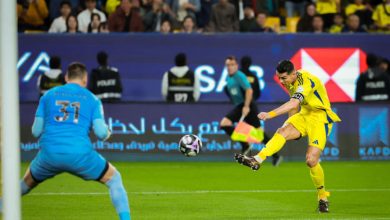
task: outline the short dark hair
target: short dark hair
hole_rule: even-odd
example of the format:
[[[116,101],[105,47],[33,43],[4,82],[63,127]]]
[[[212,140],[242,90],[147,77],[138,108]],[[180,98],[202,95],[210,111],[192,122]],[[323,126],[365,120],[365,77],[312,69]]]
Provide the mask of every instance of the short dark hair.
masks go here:
[[[178,53],[175,57],[175,65],[178,66],[185,66],[187,65],[187,61],[186,54],[184,53]]]
[[[283,73],[287,72],[288,75],[293,72],[294,68],[294,64],[289,60],[283,60],[279,62],[276,68],[276,71],[279,73]]]
[[[243,56],[241,59],[241,68],[244,69],[249,69],[250,65],[251,67],[252,61],[252,60],[250,56]]]
[[[70,64],[69,65],[67,69],[67,75],[68,79],[83,79],[87,73],[86,66],[83,64],[78,62],[74,62]]]
[[[366,63],[369,68],[373,68],[377,66],[379,62],[379,58],[374,54],[370,53],[368,53],[366,59]]]
[[[107,66],[108,64],[108,54],[104,51],[100,51],[99,53],[98,51],[97,57],[97,61],[99,65],[103,66]]]
[[[59,69],[61,66],[61,58],[57,56],[52,56],[50,59],[49,63],[49,67],[52,69]]]
[[[60,8],[61,8],[65,5],[68,5],[71,9],[72,7],[71,2],[68,0],[62,0],[60,4]]]
[[[236,62],[237,62],[237,58],[235,56],[231,55],[229,56],[227,56],[225,60],[232,60]]]

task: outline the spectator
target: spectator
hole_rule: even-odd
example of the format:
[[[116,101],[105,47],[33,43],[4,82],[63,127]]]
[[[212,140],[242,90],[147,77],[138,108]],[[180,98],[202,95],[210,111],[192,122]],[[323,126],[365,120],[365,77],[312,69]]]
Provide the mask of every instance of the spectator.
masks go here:
[[[169,102],[198,102],[200,95],[200,81],[198,76],[194,74],[192,70],[187,66],[187,58],[185,53],[180,53],[175,56],[175,65],[177,66],[172,67],[169,71],[165,72],[163,77],[162,84],[162,95],[164,99]]]
[[[152,6],[152,10],[145,14],[143,22],[144,22],[145,31],[148,32],[160,32],[161,29],[162,21],[169,20],[172,24],[174,20],[174,15],[168,5],[163,3],[163,0],[153,0]]]
[[[372,16],[373,21],[374,20],[376,27],[379,31],[383,31],[387,32],[390,31],[390,0],[386,0],[381,4],[380,4],[376,7],[374,12]]]
[[[140,12],[142,16],[142,17],[147,13],[152,10],[153,0],[140,0]]]
[[[326,32],[324,30],[324,24],[323,17],[320,15],[316,15],[313,17],[312,24],[312,33],[322,33]]]
[[[68,33],[82,33],[79,30],[78,25],[78,21],[76,17],[77,16],[71,15],[69,15],[66,21],[67,28],[66,31]]]
[[[330,33],[340,33],[342,30],[344,26],[344,20],[343,16],[339,13],[338,13],[336,14],[335,15],[333,21],[334,23],[333,24],[329,30]]]
[[[324,30],[328,30],[332,24],[333,22],[333,18],[336,13],[339,13],[340,4],[340,0],[317,0],[316,3],[316,8],[317,13],[321,15],[323,19],[324,26]]]
[[[235,12],[235,6],[228,2],[228,0],[219,0],[218,3],[214,4],[212,7],[208,29],[209,32],[238,32],[239,30],[239,21],[237,16]]]
[[[254,12],[252,8],[250,7],[246,7],[244,10],[244,19],[242,19],[239,23],[240,28],[240,32],[249,32],[253,29],[255,29],[257,25]]]
[[[99,14],[96,13],[92,13],[91,16],[91,21],[89,25],[88,26],[88,33],[97,33],[99,32],[99,28],[100,24],[101,23]]]
[[[171,20],[164,20],[161,25],[160,33],[165,34],[173,33],[172,32],[172,25],[170,21]]]
[[[99,32],[102,33],[109,33],[108,25],[107,22],[101,22],[99,26]]]
[[[60,9],[61,3],[63,1],[57,0],[49,0],[51,1],[47,1],[49,6],[49,19],[52,20],[62,15],[58,9]],[[72,11],[76,13],[76,14],[81,11],[80,1],[78,0],[68,0],[70,4],[72,7]]]
[[[199,28],[203,30],[207,25],[209,23],[212,6],[218,2],[218,0],[201,0],[201,8],[196,17],[197,17],[197,25]]]
[[[104,102],[112,102],[120,100],[122,96],[122,86],[121,82],[120,75],[117,68],[111,67],[108,64],[108,55],[105,51],[100,51],[97,55],[97,60],[99,67],[92,70],[91,75],[91,80],[89,86],[90,91],[93,93]]]
[[[349,3],[345,9],[345,15],[347,16],[351,14],[355,14],[357,12],[355,11],[364,10],[368,7],[364,4],[363,5],[363,0],[353,0],[353,3]]]
[[[253,4],[249,5],[254,9],[255,14],[256,14],[261,11],[267,12],[268,15],[277,16],[279,16],[279,4],[283,2],[284,1],[276,0],[252,0],[251,3]],[[300,15],[301,15],[304,13],[302,12]]]
[[[316,7],[314,3],[307,3],[305,7],[305,12],[298,22],[297,27],[297,32],[311,32],[312,30],[312,24],[313,16],[315,15],[316,11]]]
[[[88,25],[90,24],[91,20],[91,14],[93,13],[98,13],[101,19],[101,22],[106,22],[107,19],[106,18],[105,14],[97,9],[96,8],[96,0],[85,0],[86,8],[85,10],[80,13],[77,17],[80,31],[86,33],[88,30]]]
[[[196,33],[197,31],[197,30],[194,18],[193,17],[188,15],[188,16],[185,17],[182,23],[182,27],[181,32],[184,33]]]
[[[304,14],[305,6],[305,2],[306,4],[307,0],[286,0],[285,3],[285,7],[287,15],[287,17],[291,17],[303,15]]]
[[[253,32],[257,32],[268,33],[272,33],[275,31],[271,28],[266,26],[266,24],[267,16],[265,12],[261,12],[257,15],[256,22],[256,27],[250,31]]]
[[[61,16],[57,17],[52,23],[48,32],[51,33],[61,33],[66,32],[66,21],[67,17],[71,14],[72,10],[72,7],[69,1],[70,0],[62,0],[60,6],[60,10]]]
[[[237,20],[242,20],[244,17],[244,8],[249,7],[251,7],[253,3],[252,4],[252,0],[227,0],[232,4],[233,4],[235,8],[236,16],[239,19]]]
[[[364,4],[364,1],[362,0],[354,0],[354,2],[349,4],[348,5],[345,9],[345,13],[347,17],[348,16],[352,14],[355,14],[359,16],[360,20],[360,25],[366,28],[367,28],[372,25],[372,18],[371,20],[373,10],[370,4]]]
[[[355,14],[350,14],[347,19],[346,25],[342,30],[343,33],[366,33],[366,30],[365,30],[361,27],[360,22],[359,16],[358,16]]]
[[[110,32],[142,32],[144,29],[143,22],[138,10],[134,9],[131,0],[121,0],[120,6],[118,7],[117,8],[115,12],[110,15],[108,25]]]
[[[383,70],[378,67],[378,57],[372,54],[368,54],[366,60],[368,68],[366,72],[363,73],[362,72],[357,81],[356,90],[356,102],[363,101],[390,101],[390,81],[389,77],[383,71]]]
[[[48,9],[45,0],[23,0],[22,3],[18,3],[17,5],[18,25],[18,30],[19,32],[23,32],[27,30],[33,30],[41,31],[45,30],[45,20],[48,16]]]
[[[182,22],[187,15],[191,16],[194,18],[196,18],[196,14],[195,13],[199,12],[201,7],[201,3],[200,0],[167,0],[167,4],[169,5],[176,17],[179,22]]]
[[[43,95],[50,89],[57,86],[63,85],[66,83],[65,80],[63,73],[62,75],[61,64],[61,58],[57,56],[52,56],[50,59],[49,64],[50,70],[40,75],[37,82],[37,86],[39,90],[41,96]]]
[[[106,1],[106,5],[105,7],[106,11],[109,16],[116,11],[117,7],[121,4],[121,0],[108,0]]]

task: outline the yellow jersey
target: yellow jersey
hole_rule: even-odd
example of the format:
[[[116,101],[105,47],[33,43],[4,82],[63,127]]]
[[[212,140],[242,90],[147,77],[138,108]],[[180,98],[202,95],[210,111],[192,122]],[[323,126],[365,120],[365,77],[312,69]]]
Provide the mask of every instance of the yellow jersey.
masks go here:
[[[366,8],[366,6],[364,5],[359,5],[351,3],[352,4],[348,4],[348,5],[345,9],[345,13],[347,16],[351,14],[353,14],[357,11],[361,10],[365,10]]]
[[[300,102],[300,114],[306,117],[309,117],[314,120],[326,123],[332,123],[341,121],[337,114],[332,111],[330,102],[324,85],[319,78],[313,75],[307,71],[300,69],[302,70],[297,70],[297,80],[287,88],[289,92],[291,98],[297,98]]]
[[[385,26],[390,25],[390,5],[383,6],[385,5],[383,4],[379,4],[376,8],[373,13],[372,18],[380,27],[384,27]]]
[[[337,6],[339,2],[339,0],[317,0],[316,3],[316,9],[317,13],[322,14],[330,14],[337,13]]]
[[[337,25],[335,24],[331,26],[329,30],[329,33],[341,33],[341,32],[344,27],[344,25]]]

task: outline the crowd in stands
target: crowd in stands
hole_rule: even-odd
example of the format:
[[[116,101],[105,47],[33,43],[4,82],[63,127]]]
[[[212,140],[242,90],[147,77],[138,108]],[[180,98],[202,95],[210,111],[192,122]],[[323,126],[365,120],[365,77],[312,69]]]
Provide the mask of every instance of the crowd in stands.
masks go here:
[[[321,33],[356,33],[373,32],[390,33],[390,0],[270,0],[61,0],[17,0],[18,32],[81,33],[134,32],[187,33],[193,33],[248,32],[298,32]]]

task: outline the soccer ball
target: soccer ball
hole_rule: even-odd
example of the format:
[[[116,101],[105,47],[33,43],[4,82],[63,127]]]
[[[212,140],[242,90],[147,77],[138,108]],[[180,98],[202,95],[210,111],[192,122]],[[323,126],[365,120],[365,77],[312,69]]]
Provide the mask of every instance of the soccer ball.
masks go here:
[[[200,139],[196,135],[190,134],[188,135],[186,135],[181,138],[179,144],[179,149],[181,153],[188,157],[192,157],[197,155],[202,147],[202,143]]]

